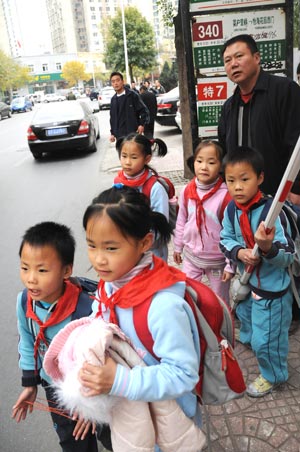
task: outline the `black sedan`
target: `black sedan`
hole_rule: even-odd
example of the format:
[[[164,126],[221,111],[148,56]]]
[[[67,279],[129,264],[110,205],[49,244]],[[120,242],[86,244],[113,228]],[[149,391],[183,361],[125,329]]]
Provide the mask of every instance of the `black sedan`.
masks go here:
[[[0,120],[5,117],[11,118],[12,114],[11,113],[11,107],[5,103],[4,102],[0,102]]]
[[[28,145],[35,159],[41,158],[44,153],[58,153],[69,150],[69,151],[76,150],[87,152],[94,152],[97,150],[96,141],[100,136],[100,131],[97,117],[93,113],[92,109],[85,102],[77,101],[68,101],[60,103],[53,103],[43,104],[34,114],[27,132]]]
[[[163,126],[171,126],[178,127],[175,118],[177,110],[177,103],[179,100],[179,88],[177,87],[168,92],[157,97],[157,114],[155,119],[157,123]]]

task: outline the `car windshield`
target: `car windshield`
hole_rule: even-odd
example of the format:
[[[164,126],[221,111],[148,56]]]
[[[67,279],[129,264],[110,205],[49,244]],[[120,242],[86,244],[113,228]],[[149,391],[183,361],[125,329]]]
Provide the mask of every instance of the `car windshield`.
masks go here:
[[[20,103],[25,101],[25,98],[23,97],[18,97],[14,99],[13,99],[12,103],[14,104],[16,103]]]
[[[75,120],[84,116],[82,108],[78,102],[74,101],[66,101],[68,102],[59,103],[59,105],[55,104],[47,104],[43,105],[40,109],[36,111],[36,113],[33,118],[32,123],[36,124],[41,123],[58,121],[67,120]]]

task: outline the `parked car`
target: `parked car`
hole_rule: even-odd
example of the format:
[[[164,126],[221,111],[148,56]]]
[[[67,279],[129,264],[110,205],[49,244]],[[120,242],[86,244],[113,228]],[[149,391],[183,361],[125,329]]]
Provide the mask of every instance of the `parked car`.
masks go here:
[[[97,150],[96,141],[100,136],[100,131],[97,117],[94,115],[92,110],[86,102],[79,100],[64,102],[59,104],[45,103],[36,111],[31,120],[27,133],[28,144],[34,158],[38,159],[42,157],[43,153],[60,153],[63,151],[68,151],[77,150],[85,152],[94,152]]]
[[[91,101],[95,100],[98,100],[99,92],[98,90],[92,89],[92,90],[89,96]]]
[[[1,102],[0,100],[0,121],[5,117],[11,118],[11,109],[10,105],[9,105],[4,102]]]
[[[86,103],[92,109],[94,113],[97,112],[99,112],[99,107],[98,100],[96,99],[91,100],[89,96],[84,95],[81,95],[80,98],[76,99],[79,101],[82,101]]]
[[[54,93],[50,93],[45,95],[43,101],[47,103],[48,102],[55,102],[59,101],[60,102],[66,100],[66,96]]]
[[[177,124],[175,120],[175,116],[177,111],[177,103],[179,100],[179,88],[175,86],[175,88],[164,94],[157,96],[157,114],[155,119],[157,123],[163,126],[173,126],[177,127]]]
[[[12,113],[21,112],[31,111],[33,106],[31,102],[27,96],[22,96],[24,97],[18,97],[13,99],[11,103],[11,111]]]
[[[100,110],[104,109],[105,108],[110,108],[111,100],[115,93],[115,91],[112,87],[108,86],[102,89],[98,97],[99,106]]]
[[[178,101],[177,104],[177,111],[175,117],[175,121],[179,129],[182,130],[181,115],[180,105],[180,101]]]

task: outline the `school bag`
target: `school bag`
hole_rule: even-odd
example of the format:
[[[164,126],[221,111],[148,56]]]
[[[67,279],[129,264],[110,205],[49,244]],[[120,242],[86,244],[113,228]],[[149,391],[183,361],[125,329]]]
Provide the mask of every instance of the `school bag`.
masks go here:
[[[172,182],[167,177],[153,174],[146,181],[143,186],[142,191],[150,200],[150,195],[152,187],[153,187],[154,183],[159,182],[163,186],[166,191],[168,195],[169,203],[169,223],[173,231],[174,227],[175,229],[178,210],[178,199],[175,195],[175,188]]]
[[[93,300],[92,296],[97,289],[97,282],[93,280],[87,278],[81,277],[71,277],[70,281],[82,288],[82,290],[79,295],[76,310],[72,313],[71,320],[76,320],[88,316],[92,313],[92,306]],[[21,304],[25,314],[27,310],[27,289],[22,290]],[[27,321],[35,341],[35,333],[33,325],[33,320],[28,317]]]
[[[282,207],[282,210],[285,214],[291,229],[291,237],[294,243],[295,249],[295,254],[293,263],[288,267],[288,270],[291,281],[291,285],[294,297],[299,307],[300,307],[300,300],[299,293],[296,282],[295,278],[299,278],[300,274],[300,208],[296,205],[293,204],[288,201],[285,201]],[[273,199],[271,196],[265,196],[265,203],[260,215],[259,219],[258,224],[266,218],[272,203]],[[235,216],[236,208],[234,201],[231,201],[228,205],[227,209],[227,213],[233,228],[234,228],[234,220]]]
[[[195,392],[203,405],[218,405],[223,404],[233,399],[242,397],[246,389],[242,372],[233,350],[234,342],[234,334],[233,319],[229,309],[225,302],[218,296],[206,285],[187,277],[186,280],[186,286],[185,299],[191,308],[195,318],[199,334],[201,357],[199,369],[199,380],[195,388]],[[133,321],[137,335],[146,349],[158,360],[153,351],[154,342],[147,324],[148,312],[153,297],[150,297],[141,304],[133,308]]]

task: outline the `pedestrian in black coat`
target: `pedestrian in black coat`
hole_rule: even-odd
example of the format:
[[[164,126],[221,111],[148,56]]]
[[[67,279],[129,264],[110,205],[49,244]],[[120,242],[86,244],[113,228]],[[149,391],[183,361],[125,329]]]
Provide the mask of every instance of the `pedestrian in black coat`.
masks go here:
[[[149,111],[150,115],[150,120],[148,124],[145,124],[144,130],[144,134],[147,138],[152,139],[154,136],[154,125],[155,119],[157,112],[157,102],[155,94],[153,92],[149,91],[145,85],[140,86],[140,96],[144,104],[145,104]]]

